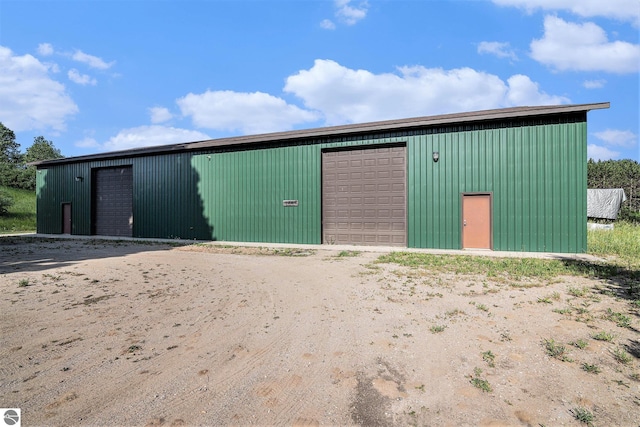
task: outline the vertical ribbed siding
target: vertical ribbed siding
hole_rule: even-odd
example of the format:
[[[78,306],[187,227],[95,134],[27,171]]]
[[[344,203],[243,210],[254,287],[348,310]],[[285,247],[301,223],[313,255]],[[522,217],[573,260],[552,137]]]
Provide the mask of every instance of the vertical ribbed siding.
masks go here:
[[[203,203],[205,217],[214,229],[213,236],[216,240],[230,241],[320,243],[320,181],[319,146],[302,146],[196,155],[192,159],[192,164],[199,177],[199,193]],[[298,200],[298,207],[283,207],[283,200]]]
[[[586,248],[586,122],[577,123],[516,127],[431,135],[413,138],[408,144],[409,156],[409,247],[460,249],[460,194],[467,192],[491,192],[493,196],[493,234],[495,250],[570,252],[584,252]],[[432,159],[433,151],[439,151],[440,159],[436,164]]]
[[[91,234],[91,181],[93,168],[133,165],[134,177],[134,237],[149,237],[268,242],[321,243],[321,149],[359,145],[407,143],[407,234],[409,247],[460,249],[460,194],[466,192],[491,192],[493,196],[493,237],[495,250],[582,252],[586,251],[586,122],[564,124],[525,126],[431,134],[416,132],[412,136],[336,138],[329,143],[222,152],[169,154],[52,166],[38,170],[37,184],[38,233],[62,233],[62,203],[72,202],[73,234]],[[282,200],[299,200],[299,207],[282,207]],[[440,162],[434,163],[432,159],[433,150],[440,152]],[[76,182],[75,176],[82,176],[84,181]]]

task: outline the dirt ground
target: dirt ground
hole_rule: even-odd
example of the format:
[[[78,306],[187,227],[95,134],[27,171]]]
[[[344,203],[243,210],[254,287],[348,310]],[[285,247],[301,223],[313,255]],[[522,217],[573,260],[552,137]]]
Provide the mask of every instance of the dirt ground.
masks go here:
[[[190,246],[75,240],[41,240],[0,237],[0,407],[21,407],[24,425],[310,425],[538,426],[581,425],[579,407],[592,413],[594,426],[638,426],[640,422],[640,345],[638,309],[613,282],[564,276],[547,283],[525,282],[518,283],[478,276],[460,276],[376,263],[379,253],[345,254],[324,246],[315,251],[276,250],[198,245]],[[544,341],[565,347],[564,356],[550,357]],[[632,325],[618,326],[611,313],[627,315]],[[593,339],[599,331],[613,334],[612,342]],[[616,354],[627,354],[629,361],[616,361]]]

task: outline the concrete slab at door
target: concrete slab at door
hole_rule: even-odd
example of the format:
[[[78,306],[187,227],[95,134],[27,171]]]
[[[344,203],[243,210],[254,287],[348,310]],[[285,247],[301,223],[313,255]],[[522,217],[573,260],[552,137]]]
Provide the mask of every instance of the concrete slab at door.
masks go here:
[[[491,198],[491,194],[474,194],[472,195],[463,195],[462,198],[462,245],[463,249],[492,249],[492,237]]]
[[[64,203],[63,205],[62,203],[63,223],[62,227],[63,229],[63,234],[71,234],[72,232],[72,218],[71,203]]]

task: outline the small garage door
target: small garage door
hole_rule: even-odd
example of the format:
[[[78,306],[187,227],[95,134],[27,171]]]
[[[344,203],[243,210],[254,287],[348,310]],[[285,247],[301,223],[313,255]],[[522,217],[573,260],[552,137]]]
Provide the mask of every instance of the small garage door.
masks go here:
[[[99,169],[94,170],[93,180],[94,188],[93,196],[94,216],[94,234],[112,236],[132,236],[133,216],[133,180],[132,167],[123,167]]]
[[[361,149],[345,151],[323,152],[322,159],[323,242],[329,244],[381,245],[398,246],[406,246],[406,148],[402,146]]]

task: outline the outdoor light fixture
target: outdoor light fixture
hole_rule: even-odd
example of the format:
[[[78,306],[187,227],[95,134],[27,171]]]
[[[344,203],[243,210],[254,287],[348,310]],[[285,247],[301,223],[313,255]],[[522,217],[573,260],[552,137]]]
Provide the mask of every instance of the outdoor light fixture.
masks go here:
[[[81,176],[76,176],[75,179],[76,182],[81,182],[83,181],[83,177]]]
[[[432,155],[433,160],[434,162],[438,162],[439,158],[439,153],[438,151],[434,151]]]

